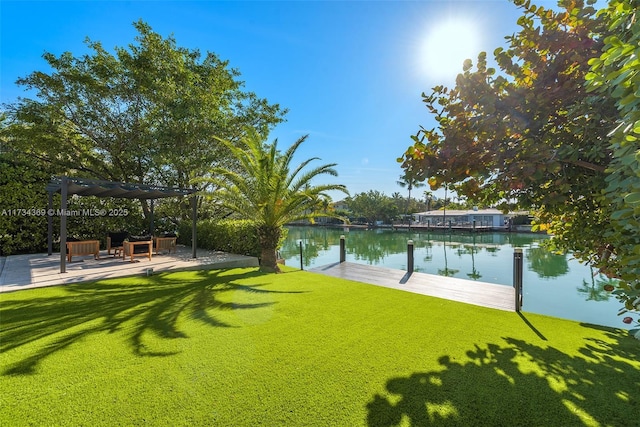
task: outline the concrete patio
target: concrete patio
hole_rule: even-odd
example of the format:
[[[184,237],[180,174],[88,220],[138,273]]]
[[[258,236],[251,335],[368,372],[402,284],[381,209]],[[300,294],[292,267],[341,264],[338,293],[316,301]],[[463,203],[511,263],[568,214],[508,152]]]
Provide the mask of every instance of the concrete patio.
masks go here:
[[[192,252],[190,247],[178,246],[176,253],[155,255],[150,260],[144,257],[138,258],[132,263],[128,259],[116,258],[107,254],[106,250],[100,252],[100,259],[96,260],[91,255],[74,257],[73,262],[66,264],[66,273],[60,273],[60,253],[55,253],[50,256],[43,254],[15,255],[0,259],[0,292],[4,292],[56,285],[91,281],[136,275],[146,275],[148,270],[152,269],[154,274],[167,271],[216,269],[258,266],[258,258],[215,251],[198,250],[196,259],[191,258]]]

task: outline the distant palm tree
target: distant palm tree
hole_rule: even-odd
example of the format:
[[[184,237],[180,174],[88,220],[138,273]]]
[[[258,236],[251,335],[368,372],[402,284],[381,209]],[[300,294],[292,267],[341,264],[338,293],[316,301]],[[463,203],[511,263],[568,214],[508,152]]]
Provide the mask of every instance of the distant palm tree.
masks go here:
[[[396,182],[400,187],[408,189],[408,198],[406,211],[406,215],[409,215],[409,211],[411,198],[411,190],[414,188],[419,188],[424,187],[424,183],[417,180],[415,176],[410,170],[406,170],[404,174],[400,176],[400,180]],[[409,217],[409,226],[411,226],[411,220]]]
[[[291,163],[296,150],[306,139],[308,135],[301,137],[283,153],[278,151],[277,140],[270,144],[265,143],[263,138],[256,130],[251,130],[238,144],[219,139],[233,154],[239,163],[234,169],[216,168],[210,172],[212,177],[206,180],[219,187],[212,195],[221,205],[234,212],[241,217],[255,221],[261,250],[260,268],[264,271],[279,271],[277,264],[277,250],[285,224],[303,219],[312,220],[319,216],[341,217],[331,212],[322,212],[320,200],[329,199],[328,191],[338,190],[348,195],[345,185],[335,184],[311,186],[311,179],[324,174],[338,176],[333,168],[335,164],[324,165],[306,171],[304,170],[316,157],[306,160],[291,171]]]
[[[430,211],[431,209],[431,202],[433,198],[433,195],[431,191],[424,191],[423,194],[425,198],[425,201],[427,205],[427,211]]]

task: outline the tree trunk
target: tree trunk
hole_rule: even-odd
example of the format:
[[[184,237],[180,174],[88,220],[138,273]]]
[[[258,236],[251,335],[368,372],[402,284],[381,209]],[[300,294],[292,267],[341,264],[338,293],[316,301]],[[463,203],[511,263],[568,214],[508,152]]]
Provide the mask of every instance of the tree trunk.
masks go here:
[[[260,270],[267,272],[280,272],[277,262],[277,248],[282,232],[281,227],[258,226],[258,233],[261,249]]]

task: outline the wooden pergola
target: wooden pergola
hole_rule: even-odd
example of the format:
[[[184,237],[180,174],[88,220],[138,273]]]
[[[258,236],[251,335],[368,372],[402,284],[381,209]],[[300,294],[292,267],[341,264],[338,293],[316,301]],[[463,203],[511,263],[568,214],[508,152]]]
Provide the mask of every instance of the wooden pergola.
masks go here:
[[[196,190],[173,187],[168,187],[87,179],[63,176],[53,178],[45,189],[49,192],[48,205],[49,213],[53,211],[53,193],[61,193],[60,222],[60,273],[66,273],[67,219],[67,200],[69,195],[105,197],[146,200],[152,200],[164,198],[191,196],[192,214],[192,257],[196,259],[196,231],[197,207],[195,194]],[[53,245],[53,215],[48,214],[48,254],[52,255]],[[153,210],[151,216],[151,228],[153,223]]]

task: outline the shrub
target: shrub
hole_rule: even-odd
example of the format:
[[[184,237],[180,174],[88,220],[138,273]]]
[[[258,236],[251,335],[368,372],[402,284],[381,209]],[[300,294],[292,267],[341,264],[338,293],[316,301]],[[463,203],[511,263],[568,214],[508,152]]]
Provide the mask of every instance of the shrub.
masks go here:
[[[143,216],[139,201],[126,199],[102,198],[91,196],[78,197],[74,195],[68,199],[68,210],[79,213],[77,216],[68,216],[67,221],[67,235],[82,240],[100,240],[102,248],[106,248],[106,237],[109,232],[125,231],[133,235],[142,235],[149,234],[149,220]],[[59,217],[54,220],[54,239],[59,239]],[[59,206],[59,196],[57,196],[58,201],[56,206]]]
[[[258,257],[260,256],[260,248],[255,223],[249,220],[234,220],[227,219],[223,220],[206,220],[198,221],[197,226],[197,246],[202,249],[217,250],[237,254]],[[180,224],[178,242],[190,246],[192,237],[192,223],[189,221],[185,221]]]
[[[34,253],[46,251],[47,247],[47,216],[39,214],[44,210],[46,211],[48,198],[45,188],[50,178],[50,171],[42,165],[27,162],[13,153],[9,154],[0,153],[0,199],[2,203],[0,210],[0,256],[4,256],[22,253]]]

